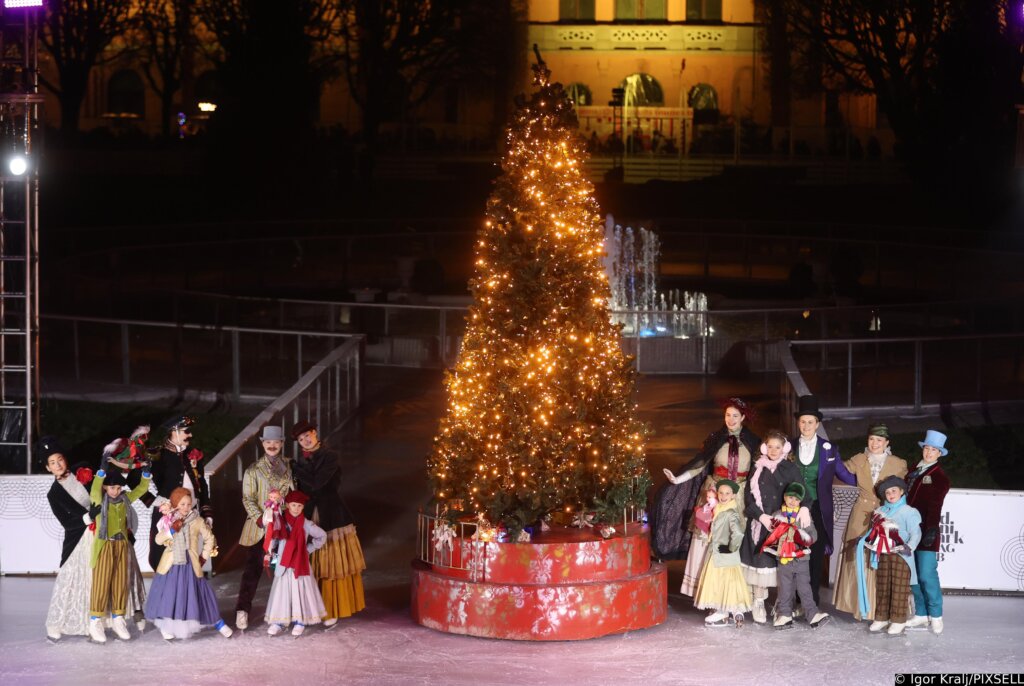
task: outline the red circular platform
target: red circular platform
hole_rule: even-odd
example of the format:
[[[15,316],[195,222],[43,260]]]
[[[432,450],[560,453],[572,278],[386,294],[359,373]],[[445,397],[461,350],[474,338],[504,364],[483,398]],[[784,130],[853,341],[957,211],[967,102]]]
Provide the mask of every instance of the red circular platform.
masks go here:
[[[650,562],[649,534],[646,526],[637,525],[604,541],[588,530],[560,529],[542,534],[530,543],[485,543],[456,540],[452,557],[457,566],[464,558],[466,570],[432,566],[420,561],[413,562],[412,615],[419,624],[449,633],[518,640],[578,640],[654,626],[664,621],[667,611],[667,575],[664,565]]]

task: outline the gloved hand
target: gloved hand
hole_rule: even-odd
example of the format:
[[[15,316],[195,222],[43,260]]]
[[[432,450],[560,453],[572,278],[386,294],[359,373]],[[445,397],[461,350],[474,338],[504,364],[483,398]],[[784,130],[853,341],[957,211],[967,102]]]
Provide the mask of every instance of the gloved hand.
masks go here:
[[[921,547],[930,547],[935,543],[938,533],[938,529],[935,527],[931,527],[923,531],[923,533],[920,544]]]
[[[772,517],[766,514],[763,514],[758,517],[758,521],[767,529],[770,531],[774,529],[774,521]]]
[[[800,528],[805,528],[811,525],[811,515],[809,509],[802,505],[799,509],[797,516],[797,521]]]
[[[722,554],[729,554],[732,552],[728,544],[723,544],[718,546],[718,552]]]
[[[264,510],[262,517],[262,524],[265,525],[272,523],[273,519],[273,511],[269,508]]]
[[[102,510],[102,506],[99,504],[95,504],[90,506],[88,513],[89,517],[94,521],[98,515]]]
[[[212,530],[213,526],[213,518],[211,517],[205,517],[204,520],[208,527]]]

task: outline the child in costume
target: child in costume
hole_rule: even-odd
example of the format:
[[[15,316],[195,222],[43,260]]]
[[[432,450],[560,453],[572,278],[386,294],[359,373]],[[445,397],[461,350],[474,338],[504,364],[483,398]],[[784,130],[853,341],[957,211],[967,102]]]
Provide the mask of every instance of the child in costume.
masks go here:
[[[262,517],[262,523],[265,529],[263,548],[264,552],[264,567],[268,569],[272,562],[276,564],[283,550],[287,536],[282,509],[282,497],[278,489],[272,488],[268,493],[268,497],[264,504],[264,513]]]
[[[877,491],[884,504],[874,511],[869,529],[860,539],[857,551],[860,556],[870,549],[870,565],[877,570],[876,577],[874,621],[869,627],[870,632],[877,633],[888,627],[888,635],[902,634],[909,612],[910,586],[917,583],[913,552],[921,538],[921,517],[918,511],[906,503],[906,483],[901,477],[891,476],[878,483]],[[858,583],[862,607],[867,604],[862,563],[858,572]]]
[[[937,431],[928,430],[924,441],[919,442],[922,452],[922,460],[907,477],[908,486],[907,503],[920,512],[922,533],[920,544],[914,551],[914,560],[918,583],[910,587],[915,601],[915,616],[905,625],[909,629],[924,629],[930,626],[932,633],[939,634],[943,631],[942,593],[937,568],[937,555],[941,541],[940,529],[941,513],[945,498],[950,488],[950,481],[939,462],[939,458],[948,454],[945,444],[947,436]]]
[[[320,623],[326,615],[326,609],[315,579],[310,574],[310,554],[325,544],[326,532],[304,517],[304,507],[309,498],[303,492],[296,490],[290,492],[285,499],[287,511],[284,517],[287,535],[282,552],[275,568],[265,619],[269,623],[268,634],[276,635],[294,621],[292,635],[298,637],[304,632],[305,626]]]
[[[92,482],[90,497],[91,504],[99,508],[95,518],[95,539],[93,543],[90,565],[93,571],[90,598],[90,616],[89,635],[95,642],[104,643],[106,638],[103,621],[107,611],[113,612],[111,627],[120,640],[130,640],[131,636],[126,625],[125,616],[129,590],[130,557],[135,555],[129,540],[139,524],[132,503],[149,490],[150,474],[144,471],[138,485],[127,494],[121,492],[127,481],[119,471],[106,472],[101,469],[96,474]]]
[[[807,493],[805,487],[800,481],[788,484],[784,492],[784,506],[772,515],[777,525],[762,546],[762,551],[775,554],[778,558],[778,614],[773,626],[778,629],[792,628],[793,624],[793,604],[798,594],[811,627],[816,628],[830,617],[827,613],[820,612],[813,598],[810,575],[810,552],[818,534],[812,522],[804,522],[802,527],[799,518],[801,503]]]
[[[157,543],[166,546],[155,574],[146,606],[146,618],[157,626],[165,640],[189,638],[206,626],[212,626],[227,638],[234,632],[221,619],[215,595],[202,570],[205,561],[216,554],[216,541],[208,526],[193,507],[192,492],[184,487],[177,487],[170,493],[169,503],[173,510],[164,515],[158,523]]]
[[[722,479],[717,482],[717,503],[714,507],[709,539],[709,553],[706,557],[700,575],[694,599],[696,608],[714,610],[705,619],[706,626],[726,626],[731,615],[737,626],[742,626],[743,613],[752,609],[752,600],[749,587],[744,578],[740,565],[739,549],[744,533],[737,505],[736,495],[739,491],[739,484],[729,479]]]

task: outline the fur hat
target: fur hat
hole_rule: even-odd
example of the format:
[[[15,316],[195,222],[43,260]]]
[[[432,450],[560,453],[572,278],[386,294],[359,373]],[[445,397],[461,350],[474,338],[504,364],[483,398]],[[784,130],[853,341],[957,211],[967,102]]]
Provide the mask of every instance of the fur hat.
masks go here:
[[[294,490],[289,492],[285,499],[285,504],[296,503],[305,504],[309,500],[309,496],[298,490]]]
[[[904,494],[907,492],[907,485],[905,480],[900,477],[894,475],[886,478],[879,482],[875,488],[876,492],[881,500],[885,500],[885,491],[891,488],[896,487],[900,488]]]
[[[874,436],[882,437],[889,441],[890,437],[889,430],[885,423],[877,423],[870,427],[867,434],[869,437]]]
[[[739,490],[739,485],[735,481],[725,478],[727,479],[721,479],[716,482],[716,488],[719,488],[724,485],[729,487],[735,495]]]
[[[791,482],[785,489],[784,496],[794,496],[802,501],[806,494],[805,486],[799,482]]]
[[[314,424],[306,420],[299,420],[292,428],[290,434],[293,439],[296,440],[304,433],[317,430],[317,426]]]

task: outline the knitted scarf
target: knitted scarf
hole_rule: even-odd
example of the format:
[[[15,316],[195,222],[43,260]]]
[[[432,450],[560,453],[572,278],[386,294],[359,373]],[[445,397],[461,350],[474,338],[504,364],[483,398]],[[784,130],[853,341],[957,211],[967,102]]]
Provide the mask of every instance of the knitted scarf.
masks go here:
[[[785,454],[778,460],[773,460],[766,455],[762,455],[755,464],[755,470],[750,482],[750,489],[756,505],[763,512],[765,512],[760,487],[760,483],[759,479],[764,469],[768,469],[770,473],[774,474],[779,464],[785,459]],[[752,525],[751,532],[752,538],[755,544],[760,540],[763,527],[757,518],[751,519]]]
[[[126,514],[126,525],[128,530],[125,533],[127,539],[127,533],[137,531],[138,525],[138,520],[137,515],[131,503],[123,490],[116,499],[104,494],[103,498],[101,518],[102,524],[96,527],[96,537],[102,540],[107,540],[108,536],[107,528],[108,521],[108,508],[110,504],[123,504]]]
[[[285,519],[288,529],[288,535],[280,562],[283,567],[292,568],[295,578],[310,575],[309,556],[307,548],[304,515],[293,516],[290,512],[285,512]]]
[[[858,541],[856,548],[856,567],[858,591],[858,601],[861,617],[867,617],[870,607],[867,595],[866,578],[864,559],[864,552],[867,539],[873,530],[871,526]],[[889,520],[894,512],[906,504],[906,494],[894,503],[885,502],[875,512]],[[870,561],[872,569],[878,569],[878,555],[873,550]]]

